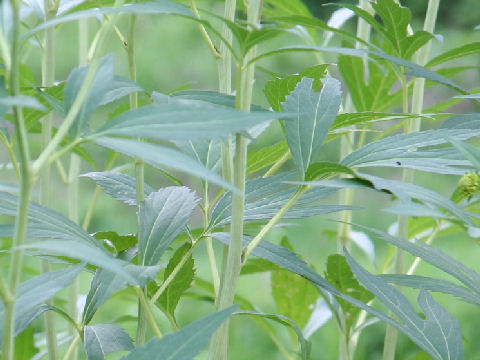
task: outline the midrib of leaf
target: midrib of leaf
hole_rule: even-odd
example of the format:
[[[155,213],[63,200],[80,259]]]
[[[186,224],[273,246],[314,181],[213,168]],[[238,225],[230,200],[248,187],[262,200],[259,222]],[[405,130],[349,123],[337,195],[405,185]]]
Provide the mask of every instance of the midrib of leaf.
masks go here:
[[[446,347],[448,358],[449,359],[450,359],[450,355],[449,344],[447,340],[448,337],[445,334],[440,322],[435,315],[435,311],[431,311],[431,314],[435,322],[440,330],[444,339],[444,342]],[[430,303],[429,305],[429,300],[427,296],[425,300],[426,302],[430,309],[431,307]]]
[[[89,327],[90,331],[92,331],[98,343],[98,345],[103,355],[104,356],[105,356],[105,352],[103,348],[102,344],[100,340],[100,338],[97,334],[97,333],[94,329],[93,327]]]

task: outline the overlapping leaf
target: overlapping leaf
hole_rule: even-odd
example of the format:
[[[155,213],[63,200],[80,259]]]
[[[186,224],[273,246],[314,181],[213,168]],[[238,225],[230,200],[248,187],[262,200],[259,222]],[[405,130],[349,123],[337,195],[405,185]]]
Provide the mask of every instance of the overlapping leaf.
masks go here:
[[[134,347],[133,342],[129,335],[125,331],[124,329],[116,325],[110,324],[97,324],[89,326],[85,326],[84,331],[84,345],[89,360],[104,360],[109,353],[121,350],[132,350]]]

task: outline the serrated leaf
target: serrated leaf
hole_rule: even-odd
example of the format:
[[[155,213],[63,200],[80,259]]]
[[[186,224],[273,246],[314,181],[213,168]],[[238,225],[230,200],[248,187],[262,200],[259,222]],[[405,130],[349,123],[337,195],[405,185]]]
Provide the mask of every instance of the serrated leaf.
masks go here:
[[[314,85],[315,90],[318,91],[321,87],[320,79],[325,77],[328,64],[323,64],[307,68],[301,71],[299,74],[291,75],[269,81],[265,84],[265,94],[270,104],[275,111],[283,111],[282,103],[286,100],[287,95],[294,91],[297,85],[302,79],[304,76],[315,80]]]
[[[431,67],[438,65],[451,60],[474,54],[480,52],[480,42],[474,42],[472,43],[466,44],[453,49],[447,51],[437,56],[428,62],[426,66]]]
[[[274,145],[263,148],[248,154],[247,167],[247,174],[251,174],[261,170],[276,163],[280,158],[286,154],[289,149],[286,141],[282,141]]]
[[[168,187],[152,193],[140,205],[138,214],[139,222],[139,243],[140,263],[143,265],[156,265],[167,248],[182,231],[189,221],[193,211],[197,205],[199,200],[194,192],[185,187]]]
[[[134,347],[133,342],[129,335],[125,331],[124,329],[116,325],[110,324],[97,324],[84,327],[84,346],[89,360],[104,360],[109,353],[121,350],[132,350]]]
[[[167,167],[187,173],[234,191],[238,191],[230,184],[224,180],[216,173],[210,170],[198,162],[181,152],[177,150],[167,147],[133,140],[114,138],[106,138],[97,138],[95,141],[97,144],[114,150],[132,157],[138,157],[142,159],[147,163],[162,170]]]
[[[137,347],[126,356],[121,360],[149,360],[153,359],[172,360],[179,360],[194,359],[197,355],[207,344],[210,338],[218,327],[231,316],[238,306],[233,306],[229,308],[212,314],[194,322],[186,326],[174,333],[167,334],[161,339],[154,339],[145,345]]]
[[[329,255],[327,262],[327,269],[325,274],[325,278],[340,291],[353,297],[365,303],[367,303],[374,298],[373,294],[361,285],[354,276],[344,256],[337,254]],[[359,308],[340,298],[339,301],[343,310],[346,322],[348,332],[356,323],[357,318],[360,312]]]
[[[88,94],[84,101],[75,121],[70,130],[70,134],[74,139],[86,130],[88,121],[95,111],[101,104],[104,97],[107,93],[112,84],[114,77],[114,56],[110,54],[101,59],[101,60]],[[65,87],[65,106],[67,111],[69,111],[78,95],[89,71],[89,67],[82,67],[74,69],[70,74]]]
[[[126,174],[114,172],[90,172],[79,176],[90,178],[103,188],[106,193],[116,199],[120,200],[129,205],[137,205],[136,184],[136,179]],[[147,196],[152,192],[156,190],[147,184],[144,184],[145,196]]]
[[[314,306],[319,295],[318,291],[312,283],[296,274],[284,269],[272,271],[271,280],[271,284],[272,294],[278,309],[281,314],[295,321],[301,329],[306,325],[314,309]],[[290,247],[288,242],[285,238],[282,242],[282,246]]]
[[[159,298],[158,301],[164,309],[174,317],[174,313],[180,299],[184,292],[189,289],[194,278],[195,274],[194,261],[191,255],[181,268],[171,283],[167,287]],[[164,274],[164,281],[170,275],[186,253],[190,250],[191,246],[188,242],[178,249],[170,260]]]
[[[287,140],[295,162],[299,175],[303,178],[308,167],[315,158],[327,136],[329,129],[333,123],[338,112],[341,101],[341,96],[340,83],[336,80],[332,78],[326,78],[322,80],[323,86],[319,94],[312,90],[313,79],[303,78],[292,93],[288,95],[284,104],[285,111],[297,114],[296,118],[285,123]]]
[[[41,305],[70,284],[84,268],[82,264],[61,270],[45,273],[20,284],[16,298],[15,325],[15,334],[19,334],[28,327],[31,322],[41,313],[46,310],[41,308]],[[0,320],[3,324],[5,313],[4,303],[0,303]],[[0,336],[3,332],[3,327],[0,327]]]

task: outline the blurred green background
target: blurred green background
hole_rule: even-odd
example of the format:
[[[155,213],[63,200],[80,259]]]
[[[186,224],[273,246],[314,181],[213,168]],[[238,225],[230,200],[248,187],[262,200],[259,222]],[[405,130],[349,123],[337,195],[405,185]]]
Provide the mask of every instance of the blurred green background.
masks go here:
[[[148,91],[166,92],[188,84],[194,89],[217,90],[217,64],[200,34],[197,25],[184,19],[164,16],[142,16],[138,22],[137,56],[138,82]],[[335,215],[328,215],[299,221],[292,221],[296,226],[274,230],[267,239],[277,243],[284,235],[288,236],[295,249],[322,274],[327,256],[336,252],[336,239],[329,239],[327,232],[336,230]],[[441,4],[437,34],[443,35],[444,43],[434,41],[433,54],[477,39],[479,33],[472,28],[480,23],[480,0],[448,1],[443,0]],[[232,334],[232,360],[271,359],[284,359],[273,343],[258,325],[247,318],[234,318]],[[123,234],[136,232],[135,210],[112,199],[102,193],[89,232],[113,230]],[[466,359],[473,360],[480,359],[480,347],[475,332],[480,320],[480,309],[450,297],[435,295],[438,300],[461,321],[464,332]],[[359,191],[354,202],[364,210],[354,212],[353,222],[386,230],[395,220],[394,216],[377,211],[391,202],[388,197]],[[64,24],[58,29],[56,57],[57,67],[56,81],[64,81],[78,61],[77,44],[78,24]],[[238,292],[266,312],[277,312],[271,296],[269,274],[242,276]],[[435,245],[480,272],[478,243],[466,237],[445,237],[437,238]],[[297,73],[305,67],[317,64],[313,54],[296,53],[262,60],[260,65],[280,74]],[[321,360],[337,359],[337,326],[331,321],[313,335],[313,359]],[[375,360],[381,358],[385,324],[377,324],[370,327],[362,334],[355,359]],[[93,320],[99,323],[128,314],[135,315],[137,308],[133,293],[124,292],[110,299]],[[213,310],[213,305],[186,296],[181,302],[177,312],[179,323],[185,324]],[[457,179],[453,177],[419,173],[416,178],[417,182],[449,196],[454,189]],[[128,75],[126,54],[117,38],[111,34],[106,52],[114,52],[118,74]],[[421,28],[427,0],[410,0],[404,2],[414,13],[414,27]],[[254,103],[268,106],[262,89],[271,76],[258,70],[254,94]],[[409,339],[401,335],[398,353],[401,360],[415,359],[419,352]],[[40,50],[34,47],[23,55],[25,63],[32,68],[39,81],[41,77]],[[312,12],[326,21],[335,7],[322,6],[330,1],[304,0]],[[210,279],[204,247],[200,246],[195,253],[197,274],[204,279]],[[91,180],[81,179],[81,214],[85,213],[92,196],[94,185]],[[282,135],[278,126],[272,126],[251,148],[258,147],[278,141]],[[66,191],[57,175],[55,207],[66,214]],[[322,152],[322,160],[339,161],[339,140],[327,144]],[[172,184],[167,179],[148,167],[146,181],[155,188]],[[467,88],[478,87],[479,71],[470,71],[455,80]],[[434,103],[454,94],[449,90],[438,87],[428,92],[426,103]],[[300,42],[299,38],[292,35],[276,39],[266,44],[264,49]],[[218,13],[222,12],[222,3],[198,0],[198,6]],[[103,123],[116,107],[108,106],[95,116],[94,123]],[[387,247],[383,242],[375,240],[378,265],[383,262]],[[279,325],[273,324],[286,347],[291,348],[290,334]],[[354,256],[372,271],[377,271],[361,252],[354,249]],[[418,272],[425,275],[444,276],[423,263]],[[96,157],[105,164],[108,155],[98,148],[90,147]],[[91,277],[82,276],[81,293],[87,294]],[[90,39],[98,27],[98,21],[91,19],[90,24]],[[356,19],[350,19],[344,27],[350,31],[355,31]],[[121,323],[134,336],[135,322]],[[455,111],[471,111],[471,104],[455,107]],[[163,332],[170,331],[168,323],[159,316]],[[125,18],[120,21],[119,28],[125,32],[129,21]],[[479,56],[467,59],[469,64],[479,66]],[[198,188],[199,182],[184,178],[185,183]],[[395,178],[398,174],[384,171],[379,173]],[[339,203],[337,196],[328,199],[329,204]],[[326,62],[335,63],[335,56],[326,56]],[[93,170],[84,163],[82,173]],[[333,64],[330,69],[335,76],[339,74]],[[65,329],[65,322],[59,321],[59,329]],[[408,290],[413,301],[417,293]],[[111,359],[119,358],[121,354],[112,354]],[[118,163],[130,161],[124,157]],[[222,250],[216,246],[217,254]],[[38,329],[43,326],[37,322]]]

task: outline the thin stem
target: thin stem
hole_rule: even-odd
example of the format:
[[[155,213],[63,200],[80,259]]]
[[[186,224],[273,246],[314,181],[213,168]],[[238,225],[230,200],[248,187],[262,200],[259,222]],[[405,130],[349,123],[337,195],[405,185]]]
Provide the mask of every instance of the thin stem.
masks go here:
[[[140,305],[143,308],[145,316],[152,329],[154,333],[157,338],[162,338],[162,334],[157,325],[150,305],[146,297],[143,289],[138,286],[134,286],[135,290],[139,299]]]
[[[183,266],[190,257],[193,251],[194,247],[196,243],[194,243],[189,250],[185,253],[180,261],[175,267],[168,277],[165,280],[149,301],[150,305],[154,305],[159,298],[174,279],[176,277]]]
[[[27,134],[22,107],[14,107],[14,115],[16,130],[15,132],[18,144],[20,156],[21,174],[21,189],[17,215],[15,222],[15,228],[12,246],[11,264],[9,274],[9,295],[4,303],[4,315],[3,344],[2,348],[3,354],[3,360],[13,360],[15,351],[14,339],[15,331],[15,316],[16,294],[22,271],[23,255],[23,251],[20,247],[25,241],[27,225],[27,220],[32,182],[32,175],[30,165],[30,158]],[[20,50],[19,34],[20,30],[20,17],[19,17],[21,2],[18,0],[11,1],[12,9],[12,43],[11,54],[10,91],[10,96],[16,96],[20,95],[20,64],[19,62]]]
[[[70,360],[75,352],[77,347],[79,344],[81,340],[80,336],[77,334],[74,339],[70,344],[64,357],[63,360]]]
[[[290,149],[289,151],[288,149],[277,162],[271,166],[269,170],[261,177],[265,178],[268,177],[276,173],[281,167],[286,162],[290,159],[291,155]]]
[[[202,35],[215,58],[220,59],[222,56],[219,51],[214,44],[207,32],[203,24],[199,24],[198,26]],[[190,7],[197,19],[200,19],[200,15],[197,8],[194,0],[190,0]]]

